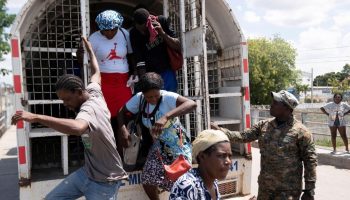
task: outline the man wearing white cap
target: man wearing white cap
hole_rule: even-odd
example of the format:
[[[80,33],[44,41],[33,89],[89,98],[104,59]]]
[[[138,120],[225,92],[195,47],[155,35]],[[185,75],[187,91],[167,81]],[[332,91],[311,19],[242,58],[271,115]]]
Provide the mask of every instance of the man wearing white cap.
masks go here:
[[[231,142],[250,142],[258,140],[261,154],[261,171],[258,180],[259,185],[258,200],[298,200],[302,192],[302,185],[303,165],[304,167],[304,188],[301,200],[313,200],[316,177],[317,156],[315,151],[315,147],[312,136],[305,126],[293,116],[293,111],[298,104],[298,100],[289,92],[283,90],[277,93],[271,92],[273,100],[270,109],[270,113],[274,118],[260,121],[251,128],[243,132],[231,131],[213,124],[212,127],[224,131],[229,138]]]
[[[193,168],[178,179],[173,186],[171,192],[169,199],[172,200],[184,199],[189,200],[203,200],[220,199],[220,195],[217,183],[217,181],[225,178],[229,170],[232,163],[232,153],[229,139],[226,134],[219,130],[203,130],[196,138],[193,142],[192,158],[194,163],[198,163],[198,168]]]

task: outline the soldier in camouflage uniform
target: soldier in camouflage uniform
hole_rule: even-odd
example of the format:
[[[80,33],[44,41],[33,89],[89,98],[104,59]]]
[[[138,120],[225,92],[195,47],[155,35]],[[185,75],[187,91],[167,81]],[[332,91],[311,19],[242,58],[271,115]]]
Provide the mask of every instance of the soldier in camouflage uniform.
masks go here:
[[[296,120],[292,113],[294,108],[298,105],[297,99],[289,92],[283,90],[277,93],[272,92],[273,101],[270,109],[270,113],[274,118],[263,120],[254,125],[252,128],[242,132],[232,131],[222,128],[220,129],[226,133],[231,142],[250,142],[258,140],[261,154],[261,171],[258,180],[259,187],[258,196],[258,200],[298,200],[302,192],[302,186],[303,164],[304,168],[305,187],[301,200],[313,200],[316,177],[317,156],[315,151],[315,147],[311,133],[307,129],[300,121]],[[219,128],[216,124],[212,124],[212,128]]]

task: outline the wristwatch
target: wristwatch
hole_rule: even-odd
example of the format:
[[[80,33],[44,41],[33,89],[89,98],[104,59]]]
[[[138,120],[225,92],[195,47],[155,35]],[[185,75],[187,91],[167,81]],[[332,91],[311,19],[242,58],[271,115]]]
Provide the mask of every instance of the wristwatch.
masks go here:
[[[311,196],[314,196],[315,194],[315,193],[314,189],[309,189],[311,190],[303,190],[303,192]]]

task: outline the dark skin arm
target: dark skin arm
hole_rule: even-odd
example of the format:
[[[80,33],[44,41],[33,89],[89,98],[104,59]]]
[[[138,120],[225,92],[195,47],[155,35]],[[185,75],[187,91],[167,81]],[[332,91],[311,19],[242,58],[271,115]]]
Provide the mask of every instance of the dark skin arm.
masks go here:
[[[329,115],[329,112],[328,114],[322,106],[320,109],[324,114]]]
[[[176,51],[180,52],[182,51],[180,42],[177,38],[173,38],[171,37],[167,34],[165,32],[161,26],[161,24],[157,21],[153,21],[152,24],[158,33],[159,34],[161,35],[168,46]]]
[[[91,44],[87,39],[86,37],[82,37],[82,40],[87,51],[90,59],[91,77],[90,81],[93,82],[100,84],[101,84],[101,77],[98,63],[95,55],[92,48]]]
[[[37,114],[32,113],[24,111],[18,111],[13,116],[11,120],[11,124],[15,125],[18,121],[23,120],[30,123],[39,123],[65,134],[71,135],[75,135],[79,136],[83,134],[88,128],[88,124],[85,120],[77,119],[69,119],[57,118],[49,116]],[[99,84],[101,83],[101,78],[98,64],[95,56],[92,50],[91,44],[87,40],[85,37],[81,37],[89,55],[91,64],[90,63],[91,71],[91,82],[95,82]],[[75,91],[78,92],[85,92],[83,91]]]
[[[195,109],[197,106],[197,104],[193,101],[182,96],[179,96],[177,99],[176,103],[177,107],[174,109],[165,114],[164,116],[157,120],[152,128],[152,134],[157,135],[159,135],[162,131],[163,128],[167,122],[169,120],[175,117],[187,114],[188,113]]]
[[[118,127],[120,131],[121,135],[121,145],[125,148],[127,148],[130,144],[130,138],[131,140],[130,134],[128,130],[125,125],[127,120],[126,120],[125,116],[127,112],[129,112],[126,107],[127,106],[123,106],[121,110],[119,112],[117,117],[118,121]]]
[[[65,134],[72,135],[80,136],[81,135],[88,129],[88,124],[86,121],[78,119],[77,120],[73,119],[69,119],[57,118],[49,116],[37,114],[32,113],[24,111],[19,111],[12,117],[11,121],[11,125],[15,125],[18,121],[23,120],[30,123],[39,123]]]

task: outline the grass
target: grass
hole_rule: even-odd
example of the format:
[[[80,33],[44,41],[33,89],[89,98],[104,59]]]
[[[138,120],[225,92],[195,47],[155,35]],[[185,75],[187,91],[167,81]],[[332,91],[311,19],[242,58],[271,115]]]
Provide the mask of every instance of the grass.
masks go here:
[[[332,147],[331,139],[321,139],[319,140],[315,140],[315,144],[320,146],[331,147]],[[336,142],[336,147],[339,147],[344,146],[343,140],[342,139],[337,137]]]

